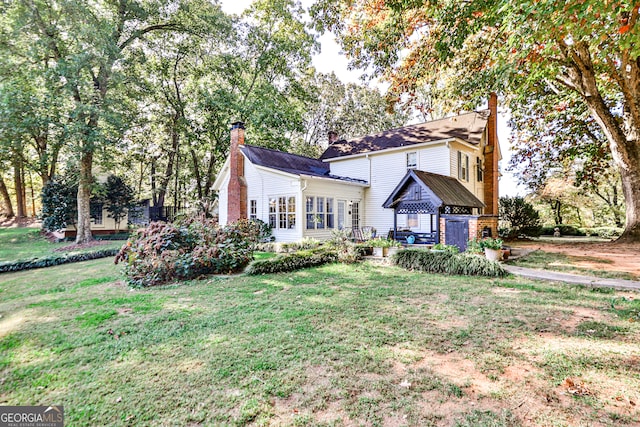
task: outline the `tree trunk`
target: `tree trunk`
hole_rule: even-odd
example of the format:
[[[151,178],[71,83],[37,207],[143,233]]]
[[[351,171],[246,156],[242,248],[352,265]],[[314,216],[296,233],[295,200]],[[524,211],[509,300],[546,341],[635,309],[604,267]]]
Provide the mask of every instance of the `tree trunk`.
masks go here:
[[[2,176],[0,176],[0,195],[2,198],[6,218],[12,218],[15,216],[11,200],[9,193]]]
[[[160,183],[160,187],[158,193],[157,202],[156,206],[160,207],[164,206],[166,194],[173,175],[173,171],[174,163],[176,159],[179,146],[179,136],[178,125],[180,118],[180,114],[176,113],[173,118],[171,129],[171,134],[172,146],[170,154],[169,152],[167,167],[164,175]]]
[[[625,197],[626,211],[626,224],[624,232],[618,240],[620,242],[640,242],[640,170],[636,169],[620,169],[621,174],[623,193]]]
[[[151,162],[151,185],[152,195],[153,207],[158,206],[158,198],[156,180],[156,158],[153,158]]]
[[[14,185],[16,197],[17,218],[24,218],[26,215],[26,209],[25,192],[23,178],[23,169],[22,160],[18,158],[14,159]]]
[[[192,147],[190,150],[195,178],[198,198],[201,202],[203,198],[203,192],[200,172],[199,168],[199,164],[197,155],[194,149]]]
[[[80,165],[80,173],[77,200],[78,216],[76,242],[77,244],[86,243],[92,240],[90,203],[92,179],[92,166],[93,150],[84,150],[81,156]]]

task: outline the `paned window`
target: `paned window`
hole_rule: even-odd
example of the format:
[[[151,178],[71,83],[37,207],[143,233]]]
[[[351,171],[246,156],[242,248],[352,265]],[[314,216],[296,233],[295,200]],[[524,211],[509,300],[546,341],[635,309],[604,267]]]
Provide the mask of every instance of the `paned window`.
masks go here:
[[[296,222],[296,208],[295,197],[279,196],[277,197],[271,197],[269,200],[269,223],[272,228],[285,229],[291,229],[295,228]]]
[[[458,178],[462,181],[469,181],[469,156],[466,154],[458,151]]]
[[[477,157],[476,165],[477,171],[477,180],[478,182],[482,182],[483,180],[483,170],[482,161],[480,157]]]
[[[407,164],[407,169],[416,169],[417,167],[417,153],[415,152],[410,152],[406,154]]]
[[[249,208],[250,213],[249,218],[252,220],[256,220],[257,218],[257,200],[250,200],[250,210]]]
[[[334,199],[329,197],[319,197],[307,196],[305,205],[306,209],[306,229],[312,230],[315,229],[330,229],[335,228]]]

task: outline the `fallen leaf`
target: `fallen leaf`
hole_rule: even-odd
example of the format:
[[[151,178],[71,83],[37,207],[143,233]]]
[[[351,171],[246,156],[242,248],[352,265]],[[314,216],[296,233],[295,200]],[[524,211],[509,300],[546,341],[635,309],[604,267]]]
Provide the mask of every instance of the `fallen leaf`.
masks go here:
[[[411,383],[406,380],[403,380],[400,384],[399,383],[400,387],[406,388],[410,388],[411,387]]]

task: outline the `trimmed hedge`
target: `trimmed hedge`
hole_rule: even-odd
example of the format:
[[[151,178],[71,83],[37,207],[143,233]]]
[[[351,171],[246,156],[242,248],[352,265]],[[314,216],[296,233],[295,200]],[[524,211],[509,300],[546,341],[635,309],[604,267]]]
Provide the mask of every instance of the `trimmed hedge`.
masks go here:
[[[92,237],[96,240],[105,241],[117,241],[121,240],[125,241],[129,239],[131,236],[131,234],[127,232],[122,232],[118,233],[99,235],[95,235]]]
[[[15,272],[24,270],[40,268],[54,266],[69,263],[79,262],[114,256],[118,253],[119,249],[106,249],[97,251],[85,253],[69,255],[59,255],[42,258],[38,258],[30,260],[18,261],[0,264],[0,273],[7,272]]]
[[[455,254],[448,252],[434,252],[417,249],[408,249],[400,251],[391,257],[393,263],[405,269],[432,273],[456,275],[468,275],[494,277],[503,277],[509,274],[498,262],[488,260],[481,256],[469,254]]]
[[[586,235],[591,236],[595,236],[603,238],[611,239],[620,237],[624,230],[623,228],[611,227],[596,227],[592,228],[585,228],[581,229]]]
[[[246,273],[250,275],[255,275],[275,273],[289,272],[301,269],[337,262],[339,257],[338,253],[331,251],[299,251],[291,254],[282,254],[272,258],[254,261],[248,266]]]
[[[562,224],[558,224],[560,225],[542,226],[540,234],[543,235],[547,235],[554,236],[555,228],[559,228],[559,233],[560,231],[561,236],[585,236],[585,234],[578,226],[572,225]]]

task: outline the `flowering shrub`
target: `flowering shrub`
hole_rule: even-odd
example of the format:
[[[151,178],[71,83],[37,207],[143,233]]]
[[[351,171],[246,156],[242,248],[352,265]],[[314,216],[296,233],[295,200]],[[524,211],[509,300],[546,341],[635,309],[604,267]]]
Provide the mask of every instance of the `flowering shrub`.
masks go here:
[[[124,273],[131,286],[142,287],[155,285],[178,279],[191,279],[203,275],[235,272],[244,268],[253,259],[253,249],[260,232],[260,225],[252,221],[243,220],[220,228],[213,220],[201,217],[185,219],[177,224],[154,222],[128,240],[117,255],[115,263],[124,263]]]

